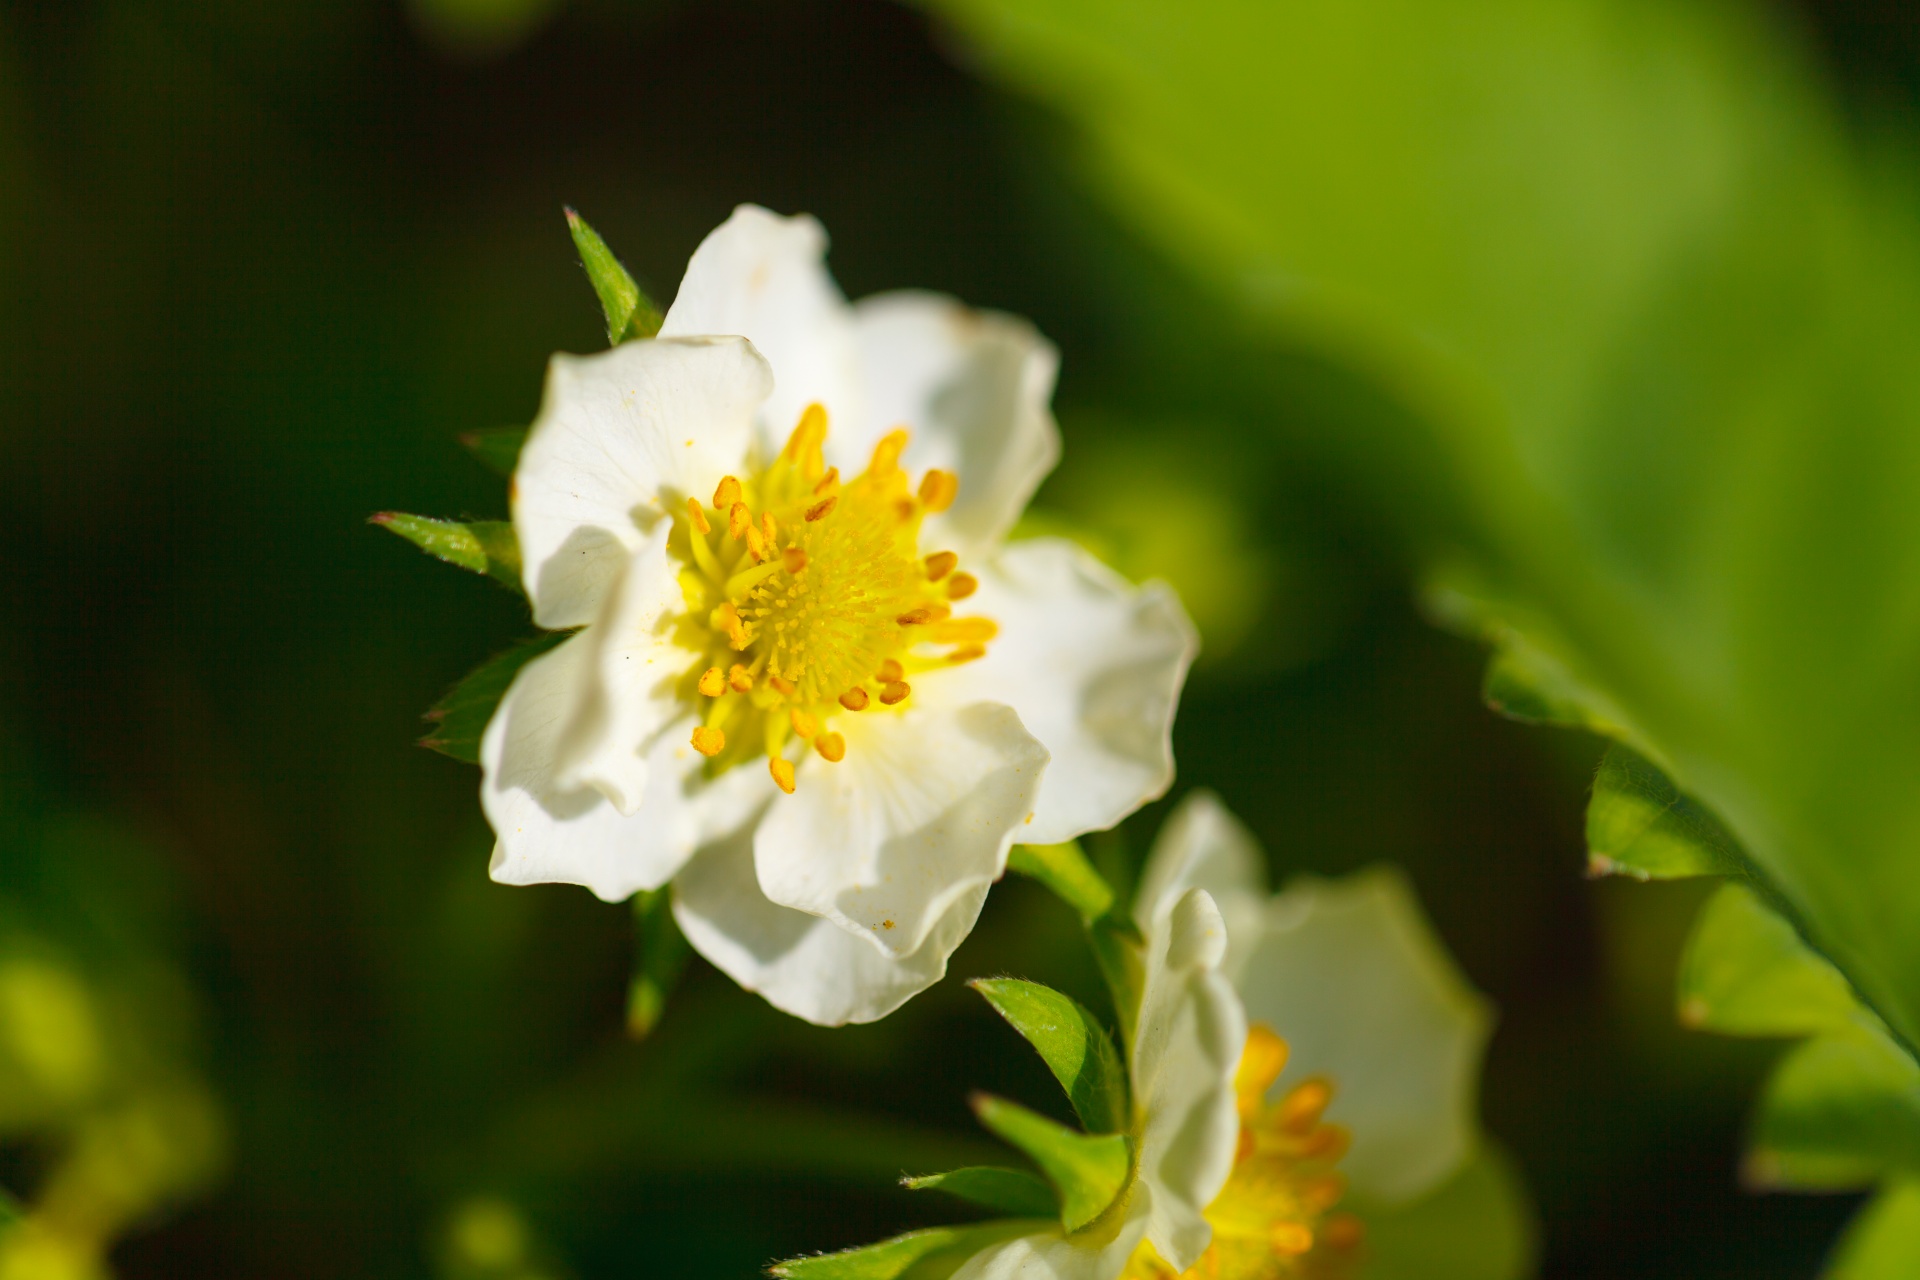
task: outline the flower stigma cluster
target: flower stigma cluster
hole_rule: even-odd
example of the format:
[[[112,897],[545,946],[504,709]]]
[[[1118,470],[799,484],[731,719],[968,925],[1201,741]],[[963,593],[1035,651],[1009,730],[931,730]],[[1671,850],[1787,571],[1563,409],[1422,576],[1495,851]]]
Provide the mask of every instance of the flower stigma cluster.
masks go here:
[[[999,628],[989,617],[954,615],[954,605],[977,591],[977,578],[960,570],[954,551],[919,554],[922,519],[947,509],[958,495],[958,477],[940,469],[927,469],[916,486],[899,462],[910,434],[897,428],[876,443],[865,471],[847,481],[823,459],[829,419],[823,406],[812,403],[771,465],[757,475],[723,477],[707,505],[689,496],[668,547],[684,562],[678,579],[688,610],[682,642],[702,655],[687,672],[685,694],[707,700],[690,740],[716,774],[764,753],[774,782],[787,794],[795,790],[795,765],[785,754],[796,737],[830,763],[845,759],[847,740],[829,727],[840,714],[880,713],[903,706],[912,695],[911,676],[980,659]]]

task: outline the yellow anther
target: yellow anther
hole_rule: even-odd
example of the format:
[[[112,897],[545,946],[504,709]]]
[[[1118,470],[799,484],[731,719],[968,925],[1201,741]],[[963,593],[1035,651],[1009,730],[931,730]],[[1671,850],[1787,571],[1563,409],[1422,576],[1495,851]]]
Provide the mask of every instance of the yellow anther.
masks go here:
[[[990,618],[978,615],[940,621],[930,629],[930,635],[934,642],[960,644],[983,644],[995,638],[998,633],[997,623]]]
[[[838,496],[830,496],[806,509],[805,518],[806,522],[816,522],[822,519],[833,510],[838,501]]]
[[[1334,1171],[1306,1180],[1299,1188],[1300,1199],[1310,1209],[1316,1212],[1323,1212],[1339,1202],[1345,1193],[1346,1183],[1342,1175]]]
[[[749,642],[744,626],[734,605],[728,601],[716,608],[711,616],[711,624],[724,632],[728,637],[730,647],[737,651],[746,649]]]
[[[978,588],[978,579],[965,571],[954,574],[948,581],[946,590],[949,599],[957,601],[973,595]]]
[[[818,732],[818,725],[816,720],[813,716],[798,708],[792,708],[789,714],[792,727],[795,734],[804,739],[811,738]]]
[[[788,574],[797,574],[804,570],[808,562],[807,553],[800,547],[789,547],[782,552],[782,564]]]
[[[921,502],[929,513],[937,513],[947,510],[955,500],[959,484],[958,476],[953,473],[937,469],[930,469],[924,475],[918,491]]]
[[[902,498],[895,501],[893,505],[896,518],[900,523],[906,523],[914,519],[919,512],[919,508],[912,498]]]
[[[883,477],[897,469],[900,456],[909,441],[909,432],[904,428],[897,428],[882,437],[873,450],[868,469],[874,477]]]
[[[755,561],[764,561],[766,557],[766,541],[760,529],[750,524],[745,529],[745,534],[749,552]]]
[[[793,794],[795,787],[794,767],[792,763],[778,756],[769,757],[769,771],[777,786],[786,794]]]
[[[1279,1104],[1279,1122],[1284,1129],[1296,1135],[1304,1135],[1314,1129],[1332,1098],[1331,1083],[1320,1077],[1312,1077],[1295,1086]]]
[[[770,674],[768,678],[769,685],[776,691],[784,696],[794,693],[795,686],[789,681],[776,674]]]
[[[1300,1143],[1300,1154],[1305,1158],[1334,1161],[1346,1152],[1351,1140],[1348,1131],[1340,1125],[1323,1124],[1311,1131]]]
[[[820,733],[814,740],[814,746],[820,756],[830,762],[839,762],[845,758],[846,744],[843,735],[835,732]]]
[[[828,433],[828,417],[823,405],[815,401],[804,409],[783,451],[786,458],[801,465],[803,470],[810,475],[819,475],[820,451]]]
[[[712,506],[718,511],[727,511],[743,500],[743,490],[740,482],[734,475],[727,475],[719,483],[712,498]]]
[[[907,698],[911,691],[909,684],[902,680],[896,680],[885,685],[880,695],[880,701],[884,704],[890,706],[895,705]]]
[[[856,686],[839,695],[837,700],[841,706],[850,711],[858,712],[866,708],[870,701],[870,696],[866,688]]]
[[[904,676],[904,669],[898,661],[893,659],[887,659],[881,663],[877,673],[877,679],[884,683],[890,683],[902,680]]]
[[[1234,1088],[1237,1096],[1239,1113],[1244,1119],[1253,1116],[1263,1104],[1266,1095],[1283,1071],[1289,1056],[1289,1048],[1284,1039],[1263,1023],[1255,1023],[1250,1026],[1234,1079]]]
[[[726,742],[725,732],[718,728],[700,726],[693,729],[691,737],[691,745],[700,753],[709,757],[715,756],[724,749]]]
[[[958,565],[958,555],[950,551],[942,551],[925,557],[926,575],[929,581],[938,582]]]
[[[896,622],[901,626],[914,626],[923,625],[934,621],[934,613],[932,607],[922,606],[896,616]]]
[[[726,679],[719,667],[710,667],[699,678],[697,687],[700,693],[710,698],[720,696],[726,688]]]
[[[690,522],[694,530],[701,535],[708,535],[711,531],[711,526],[697,497],[690,496],[687,500]]]
[[[1303,1223],[1286,1221],[1273,1223],[1269,1232],[1269,1241],[1274,1253],[1289,1256],[1297,1256],[1308,1252],[1313,1248],[1314,1237],[1311,1228]]]
[[[743,693],[750,692],[753,686],[753,680],[751,672],[742,664],[733,664],[728,674],[728,685],[737,692]]]
[[[760,527],[763,535],[768,545],[772,545],[776,540],[777,526],[774,516],[770,511],[763,511],[760,520]]]
[[[973,644],[954,649],[947,656],[947,660],[950,664],[957,665],[976,660],[985,656],[986,650],[983,645]]]
[[[754,564],[732,575],[726,579],[723,589],[725,595],[734,599],[740,599],[755,586],[780,572],[782,565],[779,561]],[[749,529],[749,549],[753,546],[751,539],[759,537],[757,530]]]
[[[728,524],[729,536],[736,540],[743,538],[751,526],[751,515],[744,502],[735,501],[728,509]]]
[[[813,491],[817,496],[837,486],[840,482],[840,474],[837,467],[829,467],[822,478],[815,486]]]

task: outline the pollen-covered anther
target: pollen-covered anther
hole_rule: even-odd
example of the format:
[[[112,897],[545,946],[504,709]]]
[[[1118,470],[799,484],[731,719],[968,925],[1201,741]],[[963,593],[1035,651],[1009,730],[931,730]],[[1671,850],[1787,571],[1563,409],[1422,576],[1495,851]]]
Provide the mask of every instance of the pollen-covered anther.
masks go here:
[[[839,499],[836,494],[828,497],[806,509],[805,520],[810,523],[817,522],[833,511]]]
[[[709,667],[699,678],[697,683],[698,691],[703,695],[710,698],[720,696],[725,690],[727,683],[724,673],[717,667]]]
[[[895,428],[877,442],[871,455],[868,470],[874,477],[883,477],[898,469],[898,461],[909,440],[909,432],[904,428]]]
[[[934,621],[934,614],[932,608],[925,606],[921,606],[896,616],[896,622],[902,627],[924,625]]]
[[[770,674],[768,678],[769,685],[777,692],[785,696],[791,696],[795,690],[794,683],[776,674]]]
[[[740,540],[749,532],[752,523],[751,514],[744,502],[736,501],[728,509],[728,522],[729,536],[735,540]]]
[[[818,731],[818,723],[814,716],[798,708],[792,708],[789,714],[791,726],[795,734],[804,739],[812,739]]]
[[[690,524],[697,533],[704,536],[711,532],[711,526],[697,497],[690,496],[687,500]]]
[[[998,634],[998,624],[989,618],[980,616],[969,616],[960,618],[944,620],[932,626],[930,634],[933,640],[940,643],[969,644],[983,644],[994,639]]]
[[[927,556],[924,561],[928,580],[936,583],[954,570],[958,563],[958,555],[951,551],[942,551]]]
[[[825,732],[814,738],[814,747],[818,754],[827,761],[836,763],[845,759],[846,745],[843,735],[836,732]]]
[[[787,794],[793,794],[795,787],[795,771],[792,763],[780,756],[771,756],[769,760],[769,771],[776,785]]]
[[[867,690],[863,687],[856,686],[840,694],[837,700],[841,706],[850,711],[857,712],[866,708],[870,701],[870,696]]]
[[[886,684],[880,694],[880,701],[885,705],[891,706],[896,705],[907,698],[911,691],[910,685],[903,680],[896,680]]]
[[[918,491],[920,500],[929,513],[938,513],[947,510],[955,500],[959,485],[958,477],[953,473],[937,469],[930,469],[924,475]]]
[[[713,757],[723,750],[726,744],[726,738],[723,730],[706,726],[698,726],[693,729],[691,736],[691,744],[695,750],[708,757]]]
[[[956,601],[964,599],[974,594],[979,586],[978,579],[973,575],[963,571],[952,575],[947,584],[946,592],[949,599]]]
[[[753,677],[748,668],[741,664],[733,664],[728,674],[727,682],[730,688],[737,692],[744,693],[750,692],[753,687]]]
[[[1266,1095],[1283,1072],[1291,1051],[1286,1041],[1265,1024],[1256,1022],[1250,1026],[1234,1079],[1238,1109],[1244,1119],[1256,1114],[1262,1106]]]
[[[957,648],[949,652],[946,660],[953,665],[958,665],[977,660],[985,656],[986,650],[983,645],[973,644]]]
[[[821,479],[814,487],[813,492],[817,495],[824,493],[840,484],[840,474],[837,467],[829,467]]]
[[[879,681],[883,683],[892,683],[900,681],[904,678],[904,668],[896,659],[886,659],[881,664],[876,674]]]
[[[1332,1098],[1332,1086],[1325,1078],[1313,1077],[1295,1086],[1280,1103],[1278,1119],[1285,1130],[1296,1135],[1305,1135],[1314,1129]]]
[[[750,524],[746,527],[745,534],[749,552],[755,561],[765,561],[767,548],[765,538],[759,528]]]
[[[788,547],[781,554],[782,564],[787,573],[796,575],[805,569],[808,562],[807,553],[800,547]]]
[[[1313,1231],[1304,1223],[1287,1221],[1273,1223],[1269,1231],[1269,1241],[1274,1253],[1286,1256],[1297,1256],[1311,1251],[1314,1241]]]
[[[743,623],[736,608],[730,601],[717,607],[710,616],[711,625],[725,633],[728,637],[730,647],[737,651],[746,649],[749,642]]]
[[[729,474],[722,479],[717,486],[712,501],[712,506],[717,510],[726,511],[743,500],[743,492],[741,484],[737,477]]]
[[[771,511],[763,511],[760,518],[760,529],[768,545],[774,544],[777,539],[777,523]]]

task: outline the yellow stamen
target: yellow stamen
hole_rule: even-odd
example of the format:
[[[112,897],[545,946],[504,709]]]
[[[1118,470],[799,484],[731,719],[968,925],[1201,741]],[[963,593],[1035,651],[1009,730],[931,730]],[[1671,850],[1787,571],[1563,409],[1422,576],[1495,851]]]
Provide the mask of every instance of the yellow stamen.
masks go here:
[[[763,511],[760,520],[760,528],[766,543],[770,546],[777,542],[777,524],[773,515],[770,511]]]
[[[949,599],[957,601],[973,595],[978,588],[978,581],[975,576],[965,572],[960,572],[952,575],[947,584],[947,594]]]
[[[807,508],[805,515],[805,520],[810,523],[817,522],[822,519],[832,511],[838,502],[838,495],[827,498]]]
[[[902,666],[897,660],[889,659],[882,662],[877,672],[877,679],[884,683],[891,683],[900,681],[904,676],[904,670]]]
[[[958,565],[958,555],[950,551],[942,551],[925,557],[926,575],[929,581],[938,582]]]
[[[815,736],[818,730],[818,723],[813,716],[798,708],[790,709],[790,722],[795,734],[804,739],[809,739]]]
[[[697,687],[700,693],[709,698],[718,697],[726,689],[726,679],[719,667],[710,667],[699,678]]]
[[[1295,1256],[1311,1251],[1314,1241],[1313,1231],[1303,1223],[1285,1221],[1273,1224],[1269,1237],[1272,1249],[1277,1254]]]
[[[828,761],[837,763],[845,758],[846,746],[844,736],[836,732],[820,733],[814,740],[814,746],[819,755]]]
[[[912,626],[923,625],[933,621],[934,616],[931,608],[923,606],[902,614],[895,619],[900,626]]]
[[[1279,1104],[1279,1118],[1282,1128],[1295,1135],[1303,1135],[1314,1129],[1332,1098],[1331,1083],[1320,1077],[1312,1077],[1295,1086]]]
[[[788,547],[782,553],[782,564],[788,574],[798,574],[804,570],[808,561],[807,553],[799,547]]]
[[[753,685],[752,673],[742,664],[732,664],[728,676],[728,685],[737,692],[744,693],[751,692]]]
[[[985,656],[986,650],[983,645],[973,644],[954,649],[947,656],[947,661],[953,665],[957,665],[976,660]]]
[[[891,706],[896,705],[908,697],[910,693],[910,685],[904,681],[894,681],[887,684],[883,689],[880,695],[880,701],[885,705]]]
[[[815,401],[805,408],[783,451],[783,458],[799,465],[803,473],[810,478],[819,476],[822,463],[821,450],[828,433],[828,418],[823,405]]]
[[[838,485],[840,481],[840,474],[837,467],[829,467],[823,477],[814,488],[813,492],[818,495]]]
[[[735,501],[728,509],[728,526],[729,536],[736,541],[742,539],[751,528],[751,515],[744,502]]]
[[[909,434],[905,428],[897,428],[888,433],[876,444],[870,459],[868,471],[875,477],[884,477],[898,469],[898,459],[909,441]]]
[[[978,616],[970,616],[942,621],[930,627],[929,636],[937,643],[968,644],[983,644],[994,639],[998,633],[997,623],[989,618]]]
[[[724,749],[726,741],[725,733],[721,729],[704,726],[698,726],[692,731],[691,744],[697,751],[708,757],[713,757]]]
[[[958,477],[953,473],[937,469],[931,469],[924,474],[918,493],[921,502],[929,513],[938,513],[947,510],[956,498],[959,484]]]
[[[757,562],[765,560],[767,547],[761,530],[755,526],[749,525],[746,529],[745,534],[748,547],[751,556]]]
[[[770,674],[768,680],[769,685],[780,694],[789,696],[794,692],[795,686],[789,681],[776,674]]]
[[[780,560],[752,565],[734,574],[726,580],[724,591],[727,596],[738,599],[755,586],[781,571],[783,564]],[[756,531],[750,529],[748,533],[758,536]]]
[[[870,697],[868,692],[865,688],[856,686],[839,695],[837,700],[841,706],[850,711],[857,712],[863,710],[869,705]]]
[[[708,535],[711,531],[711,527],[697,497],[690,496],[687,500],[690,522],[694,530],[701,535]]]
[[[782,791],[792,795],[795,789],[794,768],[792,763],[777,755],[769,758],[769,768],[772,778]]]
[[[728,511],[743,500],[743,490],[740,482],[734,475],[727,475],[719,483],[712,498],[712,506],[719,511]]]
[[[1287,1043],[1268,1026],[1256,1022],[1250,1027],[1234,1080],[1239,1112],[1243,1119],[1255,1114],[1264,1103],[1265,1096],[1284,1070],[1290,1052]]]

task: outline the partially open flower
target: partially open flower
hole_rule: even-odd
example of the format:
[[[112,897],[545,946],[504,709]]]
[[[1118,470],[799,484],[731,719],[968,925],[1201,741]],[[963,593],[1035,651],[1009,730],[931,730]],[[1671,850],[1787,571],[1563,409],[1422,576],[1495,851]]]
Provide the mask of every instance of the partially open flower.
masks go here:
[[[1170,722],[1195,641],[1177,602],[1164,587],[1134,588],[1064,540],[1003,541],[1059,450],[1048,406],[1056,357],[1028,325],[928,295],[899,293],[848,306],[825,274],[820,226],[744,206],[698,249],[658,338],[553,361],[545,400],[515,473],[513,515],[537,622],[583,631],[521,670],[483,739],[484,805],[498,837],[492,875],[503,883],[573,882],[611,901],[674,880],[674,913],[690,942],[737,982],[818,1023],[872,1020],[939,978],[1015,842],[1053,842],[1114,824],[1171,782]]]

